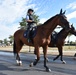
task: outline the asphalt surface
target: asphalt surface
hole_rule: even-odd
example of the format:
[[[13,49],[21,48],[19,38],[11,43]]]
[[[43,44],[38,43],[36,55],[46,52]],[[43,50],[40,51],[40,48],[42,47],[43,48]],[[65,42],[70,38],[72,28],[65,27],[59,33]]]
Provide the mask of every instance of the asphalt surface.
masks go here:
[[[61,64],[63,63],[59,60],[61,59],[55,60],[57,61],[52,61],[55,56],[51,55],[48,55],[49,61],[47,64],[52,71],[50,72],[46,72],[44,67],[43,66],[43,55],[41,55],[41,58],[39,62],[36,66],[32,67],[29,67],[29,65],[33,60],[34,62],[34,54],[26,53],[28,54],[21,53],[20,56],[23,63],[23,65],[21,66],[17,66],[16,63],[15,59],[13,55],[13,53],[7,52],[0,52],[0,75],[76,75],[76,60],[72,59],[74,58],[70,56],[64,56],[64,60],[66,61],[66,64]]]

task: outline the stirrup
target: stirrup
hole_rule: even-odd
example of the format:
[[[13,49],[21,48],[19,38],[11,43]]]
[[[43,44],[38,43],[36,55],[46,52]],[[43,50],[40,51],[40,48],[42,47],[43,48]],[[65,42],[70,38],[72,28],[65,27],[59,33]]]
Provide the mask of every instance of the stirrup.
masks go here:
[[[29,40],[28,38],[28,43],[31,42],[30,38]]]
[[[28,38],[28,42],[30,42],[30,40]]]

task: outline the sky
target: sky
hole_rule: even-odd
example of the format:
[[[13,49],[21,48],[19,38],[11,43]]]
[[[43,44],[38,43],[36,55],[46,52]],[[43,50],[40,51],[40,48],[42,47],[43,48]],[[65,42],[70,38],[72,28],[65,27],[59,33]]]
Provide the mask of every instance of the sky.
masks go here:
[[[61,8],[64,10],[62,11],[66,10],[66,14],[64,15],[66,15],[69,22],[72,23],[73,23],[73,24],[76,29],[76,0],[62,0],[64,1],[60,0],[0,0],[0,40],[2,40],[9,37],[9,35],[13,35],[16,30],[18,30],[19,25],[20,27],[19,23],[22,19],[23,16],[25,19],[27,11],[30,7],[31,8],[34,9],[35,13],[39,16],[40,22],[41,23],[43,23],[51,17],[59,13]],[[75,36],[71,36],[70,39],[71,41],[75,41],[76,39],[76,37]],[[68,40],[67,38],[66,40]]]

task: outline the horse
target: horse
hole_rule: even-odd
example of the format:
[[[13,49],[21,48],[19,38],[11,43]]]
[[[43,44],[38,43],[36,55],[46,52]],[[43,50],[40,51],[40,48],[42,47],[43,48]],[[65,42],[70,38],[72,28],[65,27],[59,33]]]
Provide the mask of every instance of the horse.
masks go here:
[[[58,55],[52,60],[54,61],[60,57],[61,56],[60,60],[61,60],[63,64],[67,63],[63,60],[63,48],[65,41],[65,40],[69,33],[75,35],[76,37],[76,31],[73,25],[71,25],[71,26],[67,31],[65,28],[60,31],[57,35],[55,39],[55,42],[54,40],[50,42],[51,43],[47,46],[52,47],[57,47],[58,49],[59,55]],[[48,61],[48,60],[47,59],[47,61]]]
[[[47,46],[50,47],[57,47],[58,49],[59,55],[58,55],[52,60],[54,61],[59,58],[60,55],[62,57],[60,58],[63,64],[67,63],[63,60],[63,51],[62,53],[63,49],[63,46],[65,42],[65,40],[69,33],[70,33],[76,36],[76,32],[74,26],[72,24],[70,28],[69,27],[67,31],[64,27],[59,33],[55,33],[54,35],[51,35],[51,39],[53,39],[49,42],[51,43]],[[34,51],[35,56],[36,54],[35,49]],[[47,60],[48,62],[48,57]],[[54,36],[54,37],[53,38],[53,36]]]
[[[23,45],[25,44],[29,46],[33,46],[35,48],[37,56],[37,59],[29,65],[31,66],[29,67],[35,66],[36,66],[36,65],[40,59],[40,53],[39,48],[42,47],[44,52],[44,66],[47,72],[50,72],[51,71],[49,67],[46,65],[47,61],[46,59],[47,55],[47,49],[51,39],[50,36],[52,32],[56,27],[58,25],[59,25],[64,28],[68,29],[69,27],[69,21],[68,21],[66,16],[65,15],[65,10],[63,13],[62,9],[61,9],[59,14],[57,14],[49,19],[45,22],[43,22],[45,23],[39,26],[37,26],[36,33],[35,37],[33,39],[32,37],[33,43],[32,42],[28,42],[27,37],[26,39],[23,35],[26,30],[20,30],[22,29],[17,30],[14,34],[14,39],[13,52],[16,58],[17,63],[18,65],[22,65],[22,62],[20,58],[19,53]]]
[[[53,47],[55,43],[55,47],[59,48],[58,49],[59,55],[58,55],[52,60],[54,61],[59,58],[60,55],[61,57],[60,59],[64,65],[66,63],[63,59],[63,48],[65,41],[65,40],[69,33],[75,35],[76,35],[76,33],[75,29],[73,25],[70,26],[72,27],[67,30],[65,28],[60,31],[57,35],[55,39],[57,41],[53,42],[54,41],[50,42],[49,47]]]

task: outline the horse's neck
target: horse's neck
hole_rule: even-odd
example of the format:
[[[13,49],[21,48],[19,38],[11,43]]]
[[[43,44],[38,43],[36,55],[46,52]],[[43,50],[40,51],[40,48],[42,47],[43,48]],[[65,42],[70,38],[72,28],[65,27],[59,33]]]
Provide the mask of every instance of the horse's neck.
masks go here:
[[[66,38],[68,35],[70,30],[68,28],[67,32],[66,30],[62,30],[64,31],[58,33],[58,37],[63,38],[61,39],[66,39]]]
[[[58,24],[57,23],[57,17],[54,17],[50,22],[50,18],[47,23],[44,23],[43,27],[44,29],[44,34],[45,32],[46,36],[50,36],[51,34]]]

